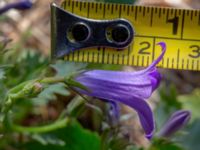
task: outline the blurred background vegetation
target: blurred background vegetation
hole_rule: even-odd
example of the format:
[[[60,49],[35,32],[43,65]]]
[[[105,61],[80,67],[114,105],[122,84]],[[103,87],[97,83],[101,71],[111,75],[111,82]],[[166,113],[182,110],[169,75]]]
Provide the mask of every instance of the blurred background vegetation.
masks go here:
[[[39,132],[41,131],[29,132],[25,128],[21,131],[14,131],[7,125],[5,129],[0,122],[0,149],[4,150],[15,150],[19,149],[30,150],[40,149],[63,150],[140,150],[144,149],[157,150],[196,150],[200,149],[200,142],[199,144],[200,133],[200,73],[193,71],[187,71],[160,69],[164,76],[160,88],[152,96],[150,102],[156,116],[157,131],[159,131],[166,119],[175,111],[181,109],[186,109],[192,111],[192,118],[188,126],[169,139],[154,138],[151,142],[146,139],[138,122],[137,116],[133,110],[126,106],[122,106],[120,121],[117,125],[112,123],[107,115],[108,105],[100,101],[94,100],[86,96],[87,100],[62,83],[56,83],[49,86],[36,97],[27,99],[23,98],[16,102],[12,109],[12,120],[16,123],[26,127],[31,126],[41,126],[50,125],[64,116],[69,118],[69,122],[64,126],[48,132]],[[9,89],[14,87],[25,81],[42,77],[62,76],[83,69],[88,68],[116,70],[120,70],[135,69],[132,67],[126,67],[120,66],[73,63],[65,62],[60,60],[54,63],[50,62],[50,15],[49,4],[53,1],[47,0],[34,0],[34,6],[29,10],[23,11],[11,10],[0,17],[0,101],[1,107]],[[191,8],[200,9],[200,0],[140,0],[136,1],[130,0],[105,0],[105,2],[113,2],[146,5],[175,7],[193,9]],[[1,0],[0,6],[9,1]],[[54,1],[59,4],[60,0]]]

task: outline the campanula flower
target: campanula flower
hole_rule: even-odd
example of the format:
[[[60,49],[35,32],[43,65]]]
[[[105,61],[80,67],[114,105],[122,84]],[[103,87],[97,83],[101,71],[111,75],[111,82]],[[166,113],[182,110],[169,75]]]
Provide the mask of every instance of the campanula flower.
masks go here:
[[[2,14],[7,11],[11,9],[15,9],[22,10],[31,8],[33,4],[32,1],[33,0],[17,0],[16,2],[8,4],[2,8],[0,8],[0,14]]]
[[[178,111],[177,111],[171,115],[167,122],[164,124],[162,128],[158,134],[158,136],[163,137],[169,137],[179,130],[186,125],[189,121],[191,117],[191,115],[190,111],[184,110],[180,110]]]
[[[162,53],[150,66],[143,70],[139,71],[132,72],[116,71],[96,70],[86,71],[82,73],[75,77],[75,80],[83,85],[88,89],[87,91],[82,89],[77,88],[77,90],[83,94],[105,100],[113,102],[120,102],[129,106],[136,110],[138,114],[141,124],[146,134],[146,138],[151,138],[153,134],[155,126],[154,125],[154,120],[153,113],[148,104],[145,100],[149,98],[154,90],[158,87],[161,79],[161,74],[157,71],[156,64],[162,59],[164,54],[166,50],[166,46],[164,42],[157,43],[162,47]]]

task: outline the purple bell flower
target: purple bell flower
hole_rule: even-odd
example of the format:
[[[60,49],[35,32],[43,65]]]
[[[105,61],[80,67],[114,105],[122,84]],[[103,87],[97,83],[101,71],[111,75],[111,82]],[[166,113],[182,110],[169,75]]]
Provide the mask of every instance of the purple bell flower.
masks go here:
[[[0,15],[11,9],[15,9],[22,10],[31,8],[33,4],[32,0],[17,0],[17,2],[11,3],[6,5],[5,7],[1,8],[0,9]]]
[[[129,106],[136,110],[138,114],[141,124],[146,134],[146,137],[150,139],[152,137],[155,127],[153,113],[148,103],[144,100],[150,97],[152,93],[158,86],[160,82],[161,78],[161,74],[157,71],[156,64],[158,64],[163,57],[166,50],[166,45],[163,41],[157,44],[160,45],[162,49],[162,53],[150,66],[143,70],[139,71],[131,72],[117,71],[95,70],[87,71],[82,73],[75,77],[75,80],[85,86],[89,90],[87,91],[82,89],[76,88],[80,93],[90,96],[109,101],[116,102],[120,102]]]
[[[162,128],[158,134],[159,137],[169,137],[179,130],[186,125],[189,121],[191,117],[191,112],[186,110],[180,110],[178,111],[177,111],[171,115],[167,122],[164,124]]]

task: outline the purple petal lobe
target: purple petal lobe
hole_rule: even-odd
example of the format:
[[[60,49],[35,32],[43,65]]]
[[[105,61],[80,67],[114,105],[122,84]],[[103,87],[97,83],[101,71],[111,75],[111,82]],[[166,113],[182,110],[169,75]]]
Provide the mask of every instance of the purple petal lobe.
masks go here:
[[[179,110],[181,111],[177,111],[171,115],[171,116],[168,120],[163,126],[159,133],[158,134],[159,136],[164,137],[169,137],[179,130],[186,125],[189,121],[191,117],[191,115],[190,111],[184,110]]]
[[[137,98],[136,99],[135,97],[130,100],[125,100],[125,99],[120,101],[120,102],[129,106],[136,110],[136,112],[137,112],[142,126],[145,132],[147,138],[150,139],[152,138],[155,126],[154,121],[153,113],[147,102],[141,99]]]
[[[32,7],[32,4],[33,6],[32,0],[21,0],[20,2],[16,3],[15,4],[14,8],[17,9],[28,9]]]
[[[11,9],[17,9],[22,10],[31,8],[33,4],[32,0],[20,0],[17,2],[11,3],[6,5],[5,7],[1,8],[0,9],[0,15]]]
[[[163,42],[159,42],[161,43],[157,43],[157,45],[161,46],[162,50],[162,52],[160,56],[154,61],[152,61],[154,62],[143,71],[146,72],[147,72],[155,68],[157,64],[161,61],[166,51],[166,44]]]

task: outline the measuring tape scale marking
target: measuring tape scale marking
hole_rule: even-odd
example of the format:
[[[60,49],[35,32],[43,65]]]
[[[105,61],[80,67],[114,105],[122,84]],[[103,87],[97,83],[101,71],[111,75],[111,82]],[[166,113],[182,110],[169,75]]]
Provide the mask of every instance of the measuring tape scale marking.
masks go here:
[[[130,5],[92,2],[75,1],[71,0],[66,0],[62,2],[62,7],[66,10],[80,16],[94,19],[107,20],[119,18],[124,18],[128,20],[132,23],[136,33],[133,43],[127,48],[123,50],[117,50],[109,48],[91,48],[84,50],[77,51],[73,53],[66,56],[65,59],[70,61],[89,62],[108,64],[130,65],[133,66],[146,66],[150,64],[154,59],[158,57],[161,51],[159,46],[156,46],[156,43],[163,41],[167,43],[167,50],[165,55],[162,61],[158,65],[159,67],[175,69],[190,70],[200,70],[200,10],[188,10],[169,8],[162,8]]]

